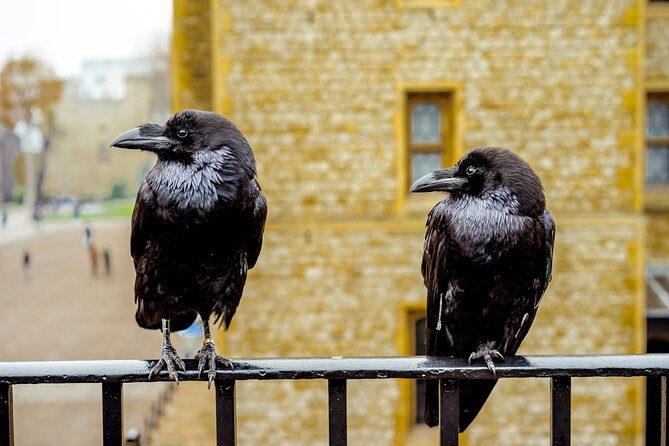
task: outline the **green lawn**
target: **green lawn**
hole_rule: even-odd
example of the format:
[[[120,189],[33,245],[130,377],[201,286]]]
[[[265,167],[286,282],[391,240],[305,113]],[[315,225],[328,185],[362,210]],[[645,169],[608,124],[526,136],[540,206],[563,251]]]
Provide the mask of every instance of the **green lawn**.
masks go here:
[[[111,200],[109,201],[104,201],[88,203],[82,206],[79,218],[89,220],[100,220],[118,218],[125,218],[129,219],[131,217],[134,205],[134,200]],[[72,210],[68,208],[62,212],[58,213],[46,213],[44,221],[60,221],[69,220],[74,218]]]

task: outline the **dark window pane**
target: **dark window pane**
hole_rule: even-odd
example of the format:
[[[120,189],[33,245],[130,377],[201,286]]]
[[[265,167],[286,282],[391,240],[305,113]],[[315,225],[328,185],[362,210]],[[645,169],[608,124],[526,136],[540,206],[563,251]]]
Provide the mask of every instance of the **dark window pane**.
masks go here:
[[[669,183],[669,147],[648,147],[646,151],[647,158],[646,161],[646,182],[650,184],[660,184]]]
[[[441,113],[439,107],[434,104],[425,102],[415,105],[411,112],[411,143],[428,143],[437,144],[441,142]]]
[[[664,137],[669,136],[669,104],[668,102],[656,99],[649,99],[647,114],[647,137],[651,138],[656,137]]]
[[[440,168],[441,164],[441,153],[411,153],[411,177],[412,183],[428,173]]]

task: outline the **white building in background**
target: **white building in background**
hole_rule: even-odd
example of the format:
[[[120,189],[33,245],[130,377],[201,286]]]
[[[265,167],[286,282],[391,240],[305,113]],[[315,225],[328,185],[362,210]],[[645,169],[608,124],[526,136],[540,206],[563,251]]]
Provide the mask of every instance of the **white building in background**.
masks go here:
[[[168,62],[155,59],[134,59],[130,60],[105,60],[84,62],[80,79],[71,79],[66,83],[63,96],[55,108],[56,131],[49,153],[45,189],[48,194],[73,196],[80,198],[101,198],[115,196],[121,189],[126,195],[133,196],[141,180],[153,163],[153,155],[146,153],[131,153],[110,149],[109,144],[120,133],[145,122],[163,122],[171,115]]]
[[[79,98],[83,100],[111,100],[118,101],[124,98],[128,91],[127,81],[128,77],[149,77],[156,72],[167,72],[167,62],[155,59],[122,59],[120,60],[91,60],[83,62],[81,76],[78,82],[79,86]]]

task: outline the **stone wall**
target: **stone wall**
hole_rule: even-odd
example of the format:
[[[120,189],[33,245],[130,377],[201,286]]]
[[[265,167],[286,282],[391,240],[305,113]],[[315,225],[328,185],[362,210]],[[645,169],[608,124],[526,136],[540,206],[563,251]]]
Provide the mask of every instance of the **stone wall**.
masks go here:
[[[396,147],[398,87],[405,83],[459,82],[462,86],[465,149],[492,144],[510,148],[524,155],[543,178],[551,207],[563,211],[631,211],[638,207],[640,176],[637,139],[641,53],[640,21],[634,1],[494,2],[466,2],[462,7],[401,9],[392,1],[293,2],[292,7],[282,7],[285,2],[262,1],[230,2],[220,0],[218,14],[227,17],[229,31],[216,36],[220,43],[213,57],[225,60],[226,72],[215,75],[214,89],[226,89],[225,104],[213,104],[220,110],[228,110],[252,142],[260,161],[260,172],[273,205],[274,215],[330,215],[340,217],[384,214],[394,209],[399,192]],[[287,157],[296,168],[271,168],[285,163]]]
[[[190,108],[208,110],[212,109],[212,76],[211,39],[210,0],[173,0],[173,7],[172,68],[173,89],[172,90],[172,106],[176,111]]]
[[[659,83],[669,87],[669,66],[666,61],[669,60],[669,6],[661,4],[650,4],[648,10],[648,19],[646,27],[647,43],[646,47],[645,70],[645,77],[648,84],[655,84]]]

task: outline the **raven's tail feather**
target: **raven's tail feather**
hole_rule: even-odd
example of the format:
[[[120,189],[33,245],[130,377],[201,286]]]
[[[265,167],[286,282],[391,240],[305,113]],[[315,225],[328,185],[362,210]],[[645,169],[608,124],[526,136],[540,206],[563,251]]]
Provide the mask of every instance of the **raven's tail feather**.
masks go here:
[[[424,421],[429,427],[433,427],[439,425],[439,380],[433,379],[426,380]]]
[[[464,432],[478,414],[492,391],[497,381],[496,379],[484,380],[461,380],[459,384],[459,431]],[[424,421],[430,428],[439,425],[439,380],[432,380],[426,380],[425,406],[424,415]]]

